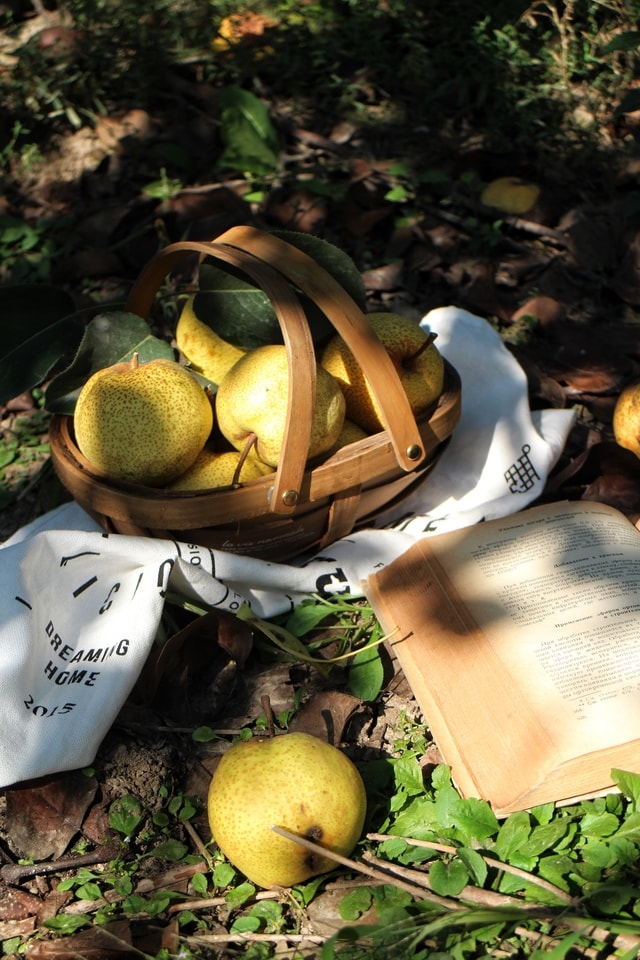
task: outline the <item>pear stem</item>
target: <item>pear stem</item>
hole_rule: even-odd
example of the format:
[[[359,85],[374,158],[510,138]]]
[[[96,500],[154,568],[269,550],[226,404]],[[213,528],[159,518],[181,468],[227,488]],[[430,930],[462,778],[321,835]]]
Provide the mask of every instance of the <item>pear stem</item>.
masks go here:
[[[132,356],[130,363],[131,369],[137,369],[139,366],[139,356],[137,352],[135,352]]]
[[[418,348],[415,352],[404,359],[404,365],[410,364],[416,361],[431,345],[437,337],[437,333],[433,332],[430,332],[425,340]]]
[[[275,730],[275,719],[269,696],[264,694],[261,698],[261,703],[264,710],[267,723],[269,739],[273,739],[276,735]]]
[[[257,434],[253,432],[248,435],[244,448],[241,453],[232,478],[232,486],[235,487],[241,486],[239,478],[243,466],[252,448],[257,443]]]

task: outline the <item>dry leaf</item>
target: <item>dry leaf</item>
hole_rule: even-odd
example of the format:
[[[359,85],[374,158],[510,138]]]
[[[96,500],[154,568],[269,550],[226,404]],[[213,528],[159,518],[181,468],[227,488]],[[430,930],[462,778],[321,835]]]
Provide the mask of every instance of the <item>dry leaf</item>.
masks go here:
[[[350,718],[362,705],[362,701],[348,694],[335,690],[326,690],[312,695],[290,724],[290,731],[309,733],[336,746],[343,741],[345,728]]]
[[[61,856],[74,838],[81,831],[83,819],[97,791],[97,781],[79,771],[74,771],[6,788],[6,830],[13,848],[28,857],[40,861]]]

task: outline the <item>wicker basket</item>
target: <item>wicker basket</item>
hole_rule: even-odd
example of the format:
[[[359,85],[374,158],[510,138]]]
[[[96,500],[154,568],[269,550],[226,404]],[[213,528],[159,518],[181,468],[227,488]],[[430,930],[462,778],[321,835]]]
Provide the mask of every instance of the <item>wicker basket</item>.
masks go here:
[[[239,269],[268,295],[279,321],[289,361],[288,425],[277,472],[236,487],[192,493],[174,492],[116,482],[97,473],[76,448],[72,417],[54,416],[50,431],[52,458],[58,476],[77,502],[109,532],[175,539],[251,556],[282,561],[313,548],[320,548],[362,526],[410,492],[434,467],[460,417],[460,380],[455,370],[446,363],[444,391],[435,405],[416,420],[394,366],[360,309],[331,275],[299,249],[274,236],[249,227],[236,227],[211,242],[179,242],[166,247],[147,264],[131,290],[126,309],[147,318],[160,284],[185,256],[196,254]],[[346,341],[366,373],[382,410],[386,430],[351,444],[319,462],[307,462],[315,392],[316,358],[307,320],[293,286],[315,302]]]

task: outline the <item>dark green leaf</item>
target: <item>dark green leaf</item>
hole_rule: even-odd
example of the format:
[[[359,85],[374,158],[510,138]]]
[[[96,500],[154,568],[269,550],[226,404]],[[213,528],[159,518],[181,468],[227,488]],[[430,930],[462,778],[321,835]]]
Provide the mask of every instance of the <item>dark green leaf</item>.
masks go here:
[[[429,871],[429,880],[434,891],[441,896],[458,896],[468,882],[469,874],[464,864],[457,858],[448,863],[438,860],[432,865]]]
[[[95,316],[87,326],[75,356],[71,364],[51,381],[45,394],[45,405],[48,411],[72,415],[79,392],[86,381],[96,371],[116,363],[130,360],[136,352],[141,363],[160,357],[174,359],[173,351],[168,343],[153,336],[146,321],[136,315],[123,312],[111,312]]]
[[[153,849],[152,854],[155,857],[166,860],[170,862],[178,862],[184,858],[188,851],[186,845],[179,841],[175,840],[169,840],[160,844]]]
[[[265,293],[245,280],[204,263],[200,270],[200,290],[194,298],[193,309],[196,316],[213,330],[225,341],[247,349],[252,349],[266,344],[283,343],[281,328],[271,302]]]
[[[360,887],[352,890],[345,895],[340,901],[339,908],[340,917],[346,921],[354,921],[368,911],[372,903],[372,892],[370,887]]]
[[[43,284],[18,284],[0,287],[1,343],[2,356],[6,355],[32,337],[58,321],[74,313],[75,307],[72,297],[64,290],[55,286]]]
[[[603,54],[619,51],[636,51],[640,46],[640,32],[636,31],[628,31],[619,34],[611,39],[602,49]]]
[[[275,235],[301,250],[313,259],[329,273],[345,290],[362,310],[366,310],[366,291],[361,274],[352,259],[342,250],[324,239],[309,234],[287,231],[273,231]]]
[[[501,826],[496,841],[495,850],[498,858],[507,862],[511,862],[511,857],[519,851],[521,846],[528,840],[531,832],[530,818],[526,811],[521,811],[508,816]]]
[[[616,109],[616,114],[619,115],[633,112],[640,109],[640,89],[636,88],[628,92],[624,97]]]
[[[65,317],[37,332],[0,358],[0,404],[5,403],[25,391],[41,385],[58,362],[73,352],[80,341],[84,325],[78,317]]]
[[[361,700],[371,702],[376,698],[382,688],[384,677],[384,667],[378,646],[372,646],[359,651],[352,659],[348,677],[348,688],[350,693]]]
[[[126,837],[131,837],[142,819],[142,811],[140,803],[135,797],[128,795],[124,795],[113,802],[110,807],[109,812],[109,820],[112,827]]]
[[[218,97],[221,109],[220,122],[220,136],[225,147],[218,161],[219,167],[257,175],[273,173],[278,168],[279,138],[270,119],[268,111],[264,104],[250,92],[237,87],[228,87],[218,90]]]

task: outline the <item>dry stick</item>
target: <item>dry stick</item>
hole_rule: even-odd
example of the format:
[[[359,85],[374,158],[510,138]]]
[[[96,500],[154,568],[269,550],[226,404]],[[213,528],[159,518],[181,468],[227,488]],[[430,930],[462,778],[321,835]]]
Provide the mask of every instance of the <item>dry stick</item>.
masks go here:
[[[370,877],[382,883],[390,883],[420,899],[426,899],[450,910],[463,909],[460,905],[426,890],[423,886],[418,886],[398,878],[393,872],[380,867],[370,867],[346,857],[276,825],[272,825],[271,829],[278,834],[303,846],[315,854],[332,860],[356,872]]]
[[[263,695],[261,698],[261,704],[265,712],[265,716],[267,721],[269,738],[272,739],[276,736],[275,729],[275,720],[273,710],[270,701],[269,695]]]
[[[510,907],[517,906],[526,911],[534,911],[540,909],[538,904],[524,904],[520,898],[513,897],[476,887],[470,886],[465,886],[458,895],[459,900],[490,907]],[[424,886],[427,890],[433,890],[427,874],[419,870],[401,866],[397,864],[391,864],[394,874]],[[389,862],[375,857],[366,850],[363,854],[363,860],[378,868],[384,868]]]
[[[547,881],[537,877],[521,869],[480,854],[487,865],[494,867],[517,876],[550,892],[568,904],[574,903],[573,898],[564,891]],[[458,852],[456,847],[429,841],[420,840],[404,837],[400,837],[408,844],[450,854],[454,854]],[[381,842],[391,839],[399,839],[392,835],[384,835],[372,833],[367,835],[367,839]]]
[[[0,870],[0,879],[10,884],[16,884],[28,877],[37,876],[69,870],[84,866],[95,865],[108,862],[117,856],[118,848],[112,845],[107,845],[87,854],[64,857],[54,861],[50,861],[34,864],[4,864]]]

